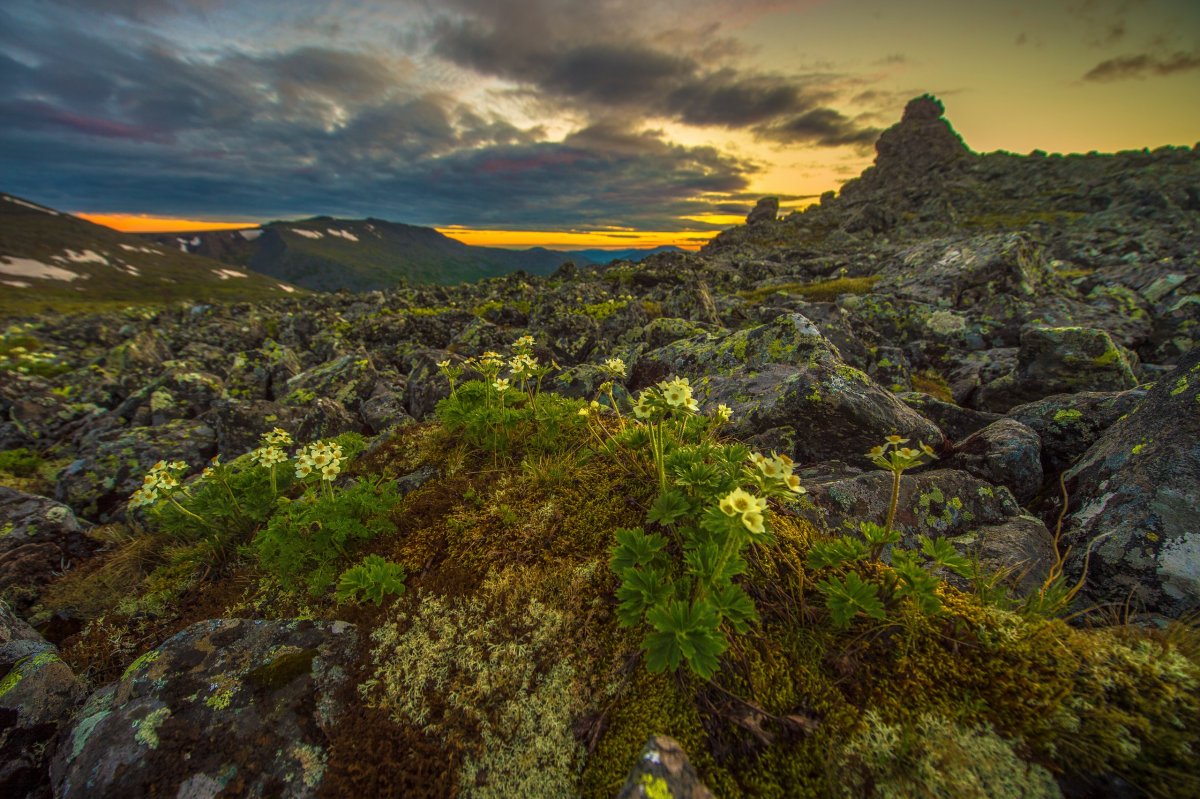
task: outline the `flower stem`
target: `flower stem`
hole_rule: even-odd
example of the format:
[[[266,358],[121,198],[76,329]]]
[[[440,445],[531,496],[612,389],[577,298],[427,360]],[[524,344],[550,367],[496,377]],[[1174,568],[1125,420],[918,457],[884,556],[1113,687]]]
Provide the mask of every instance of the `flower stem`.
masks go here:
[[[885,524],[885,529],[890,532],[893,525],[898,503],[898,499],[902,470],[893,470],[893,483],[888,512]]]

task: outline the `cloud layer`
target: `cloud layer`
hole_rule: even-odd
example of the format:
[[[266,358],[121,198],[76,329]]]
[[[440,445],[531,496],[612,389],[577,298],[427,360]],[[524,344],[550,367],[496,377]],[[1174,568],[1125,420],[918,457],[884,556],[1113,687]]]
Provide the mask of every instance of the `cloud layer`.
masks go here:
[[[701,0],[697,4],[520,0],[384,3],[375,6],[330,2],[310,19],[311,30],[272,0],[234,7],[220,0],[19,0],[0,9],[0,167],[9,190],[73,208],[203,215],[371,214],[420,223],[585,228],[618,227],[678,229],[681,217],[746,204],[745,192],[759,165],[743,153],[670,141],[663,124],[737,133],[752,141],[824,147],[868,147],[879,131],[836,109],[838,75],[773,73],[748,64],[745,47],[723,31],[718,21],[735,7],[733,3]],[[743,17],[772,9],[765,3],[736,6]],[[269,31],[264,41],[251,40],[253,30]]]

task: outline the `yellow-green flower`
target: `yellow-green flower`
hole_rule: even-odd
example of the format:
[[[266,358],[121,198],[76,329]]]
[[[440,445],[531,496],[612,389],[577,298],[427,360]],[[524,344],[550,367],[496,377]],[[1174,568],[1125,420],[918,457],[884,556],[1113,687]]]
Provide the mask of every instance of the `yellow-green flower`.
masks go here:
[[[749,532],[756,534],[765,534],[765,521],[763,513],[757,510],[751,510],[743,513],[741,519],[743,524]]]
[[[719,404],[716,409],[715,416],[720,422],[728,422],[732,416],[732,411],[729,406],[723,404]]]

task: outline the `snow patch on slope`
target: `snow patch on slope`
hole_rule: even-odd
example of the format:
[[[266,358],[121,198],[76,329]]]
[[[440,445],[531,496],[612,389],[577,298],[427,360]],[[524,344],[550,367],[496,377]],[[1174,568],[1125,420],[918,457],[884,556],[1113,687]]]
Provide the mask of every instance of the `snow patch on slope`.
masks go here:
[[[0,260],[0,274],[41,279],[59,280],[69,282],[85,276],[78,273],[31,259],[3,256]]]
[[[289,231],[311,239],[318,239],[323,238],[323,234],[319,231],[312,231],[298,228],[294,228]]]
[[[359,238],[354,234],[348,231],[330,228],[327,231],[330,235],[340,237],[351,241],[358,242]]]
[[[80,263],[98,263],[104,265],[110,265],[106,257],[92,250],[85,250],[78,252],[68,248],[65,252],[65,258],[71,262]],[[52,256],[51,260],[63,261],[62,256]]]
[[[251,241],[256,239],[263,234],[263,229],[253,229],[249,230],[242,230],[237,232],[246,240]]]
[[[236,270],[224,268],[210,270],[222,280],[225,280],[231,278],[246,278],[248,274]]]
[[[287,293],[292,293],[296,290],[294,287],[286,285],[278,282],[277,287]]]
[[[44,213],[56,216],[61,214],[55,210],[29,203],[10,196],[6,196],[3,198],[12,203],[31,209]]]

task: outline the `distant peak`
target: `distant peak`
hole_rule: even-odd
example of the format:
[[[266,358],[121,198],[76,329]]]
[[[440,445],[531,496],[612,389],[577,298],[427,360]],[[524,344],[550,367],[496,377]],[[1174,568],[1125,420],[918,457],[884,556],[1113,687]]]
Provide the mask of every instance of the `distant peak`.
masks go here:
[[[932,94],[925,94],[909,101],[899,123],[885,131],[876,142],[877,159],[875,163],[883,171],[923,171],[935,167],[947,165],[971,153],[969,149],[944,116],[944,104]]]

